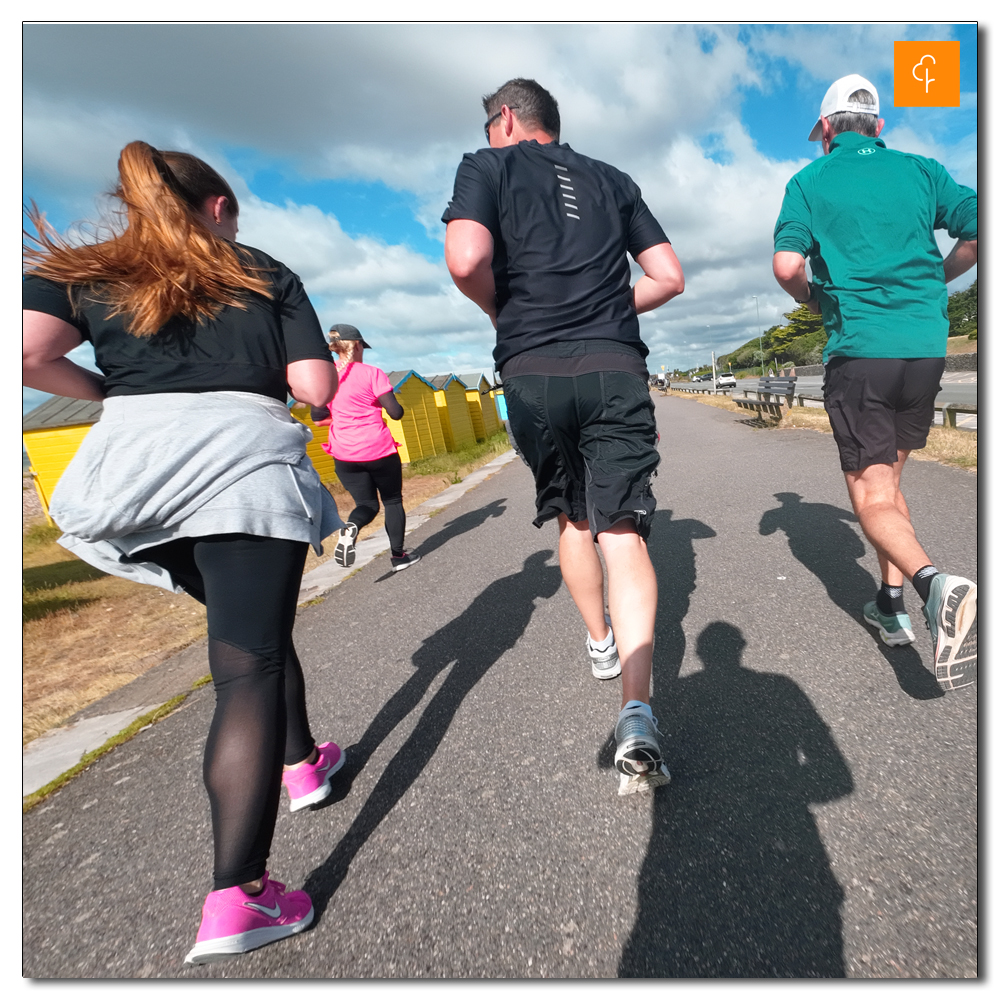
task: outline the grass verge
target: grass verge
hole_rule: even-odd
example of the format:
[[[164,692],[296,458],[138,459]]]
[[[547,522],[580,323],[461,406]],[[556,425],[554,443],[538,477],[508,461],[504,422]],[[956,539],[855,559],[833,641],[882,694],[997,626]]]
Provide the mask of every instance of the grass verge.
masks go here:
[[[85,754],[78,763],[38,790],[22,798],[22,814],[25,814],[38,805],[97,760],[118,746],[130,740],[140,731],[171,714],[184,702],[191,693],[210,682],[210,675],[197,680],[190,690],[175,697],[152,711],[141,716],[119,733],[94,750]]]
[[[974,472],[978,472],[978,432],[946,427],[931,427],[925,448],[911,452],[911,458],[922,461],[936,461],[946,465]],[[806,429],[832,434],[825,410],[819,407],[804,407],[794,406],[784,411],[781,421],[766,419],[760,422],[761,429],[773,430],[788,429]],[[748,419],[753,419],[750,411],[740,409],[729,397],[675,393],[671,391],[669,395],[741,414]]]

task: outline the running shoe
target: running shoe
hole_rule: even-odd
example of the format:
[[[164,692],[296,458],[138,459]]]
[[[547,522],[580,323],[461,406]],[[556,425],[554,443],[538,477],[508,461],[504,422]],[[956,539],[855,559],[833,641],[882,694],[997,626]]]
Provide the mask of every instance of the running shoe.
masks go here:
[[[359,529],[353,522],[347,522],[344,527],[340,530],[340,534],[334,550],[334,560],[338,565],[348,568],[354,564],[356,556],[355,542]]]
[[[408,554],[404,552],[400,556],[390,555],[391,568],[394,573],[400,572],[406,569],[420,561],[421,556]]]
[[[934,644],[935,674],[939,686],[947,691],[973,684],[977,681],[978,661],[977,585],[968,579],[939,573],[931,579],[929,596],[923,611]]]
[[[648,775],[658,770],[666,772],[657,740],[658,735],[657,720],[638,708],[624,709],[620,714],[615,729],[615,738],[617,745],[615,757],[615,765],[618,771],[627,776]]]
[[[298,890],[287,892],[284,884],[274,881],[265,872],[262,892],[251,897],[238,886],[211,892],[207,895],[203,908],[202,919],[195,945],[185,958],[185,964],[200,965],[250,951],[305,930],[313,920],[314,910],[308,893]]]
[[[302,764],[296,767],[282,772],[282,781],[288,791],[291,802],[290,811],[294,812],[322,801],[331,794],[330,778],[344,765],[346,757],[343,751],[334,742],[327,742],[317,746],[318,754],[317,760],[312,764]]]
[[[592,673],[595,678],[605,680],[619,676],[621,672],[621,667],[616,644],[611,635],[612,643],[608,650],[599,651],[594,649],[589,634],[586,640],[586,647],[591,661]]]
[[[882,640],[885,644],[892,647],[907,645],[913,643],[915,639],[910,618],[906,613],[884,615],[878,607],[876,601],[865,604],[863,611],[863,616],[866,623],[878,629]]]

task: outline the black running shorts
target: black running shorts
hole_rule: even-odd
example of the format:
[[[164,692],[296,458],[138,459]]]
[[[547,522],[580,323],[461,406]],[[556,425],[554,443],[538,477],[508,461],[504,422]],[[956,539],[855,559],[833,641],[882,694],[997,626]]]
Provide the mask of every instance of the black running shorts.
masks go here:
[[[823,390],[825,405],[839,450],[843,471],[858,471],[874,464],[897,462],[897,451],[924,448],[934,415],[934,405],[945,363],[945,358],[898,359],[833,357],[826,365]]]
[[[659,462],[654,409],[646,380],[629,372],[604,371],[572,376],[524,375],[507,377],[503,385],[511,431],[534,475],[536,488],[536,527],[563,513],[573,522],[588,521],[594,536],[626,517],[633,520],[640,537],[648,538],[655,506],[650,481]]]

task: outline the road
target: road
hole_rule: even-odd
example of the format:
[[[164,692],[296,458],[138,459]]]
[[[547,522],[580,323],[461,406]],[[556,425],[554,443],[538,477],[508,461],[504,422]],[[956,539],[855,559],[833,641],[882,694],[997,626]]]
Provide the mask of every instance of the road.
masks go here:
[[[918,624],[918,645],[888,651],[859,620],[861,605],[875,593],[879,568],[851,515],[831,436],[810,431],[753,429],[738,415],[678,398],[655,396],[663,459],[654,487],[659,502],[649,547],[661,581],[652,695],[674,781],[651,797],[617,797],[610,738],[621,687],[591,678],[582,628],[553,558],[556,527],[532,528],[533,486],[521,462],[511,463],[410,536],[422,563],[396,576],[380,556],[316,605],[300,610],[295,637],[307,674],[315,735],[345,745],[349,760],[326,807],[291,815],[283,798],[270,866],[275,878],[311,892],[319,918],[311,931],[251,954],[197,969],[183,968],[210,881],[212,833],[199,771],[214,695],[201,688],[177,712],[113,751],[23,818],[23,974],[30,977],[261,977],[322,978],[736,977],[965,978],[977,976],[977,688],[941,695],[928,669],[930,647],[912,590],[905,595]],[[919,534],[940,566],[976,578],[977,476],[927,461],[907,467],[907,497]]]

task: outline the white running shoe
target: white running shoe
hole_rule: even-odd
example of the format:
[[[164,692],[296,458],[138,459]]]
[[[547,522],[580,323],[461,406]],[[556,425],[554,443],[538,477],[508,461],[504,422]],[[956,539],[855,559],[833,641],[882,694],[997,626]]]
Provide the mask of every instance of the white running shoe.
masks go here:
[[[612,643],[608,649],[600,651],[594,649],[589,634],[586,640],[586,648],[591,661],[592,673],[595,678],[603,680],[612,679],[621,674],[621,666],[616,644],[614,640],[612,631],[611,635]]]

